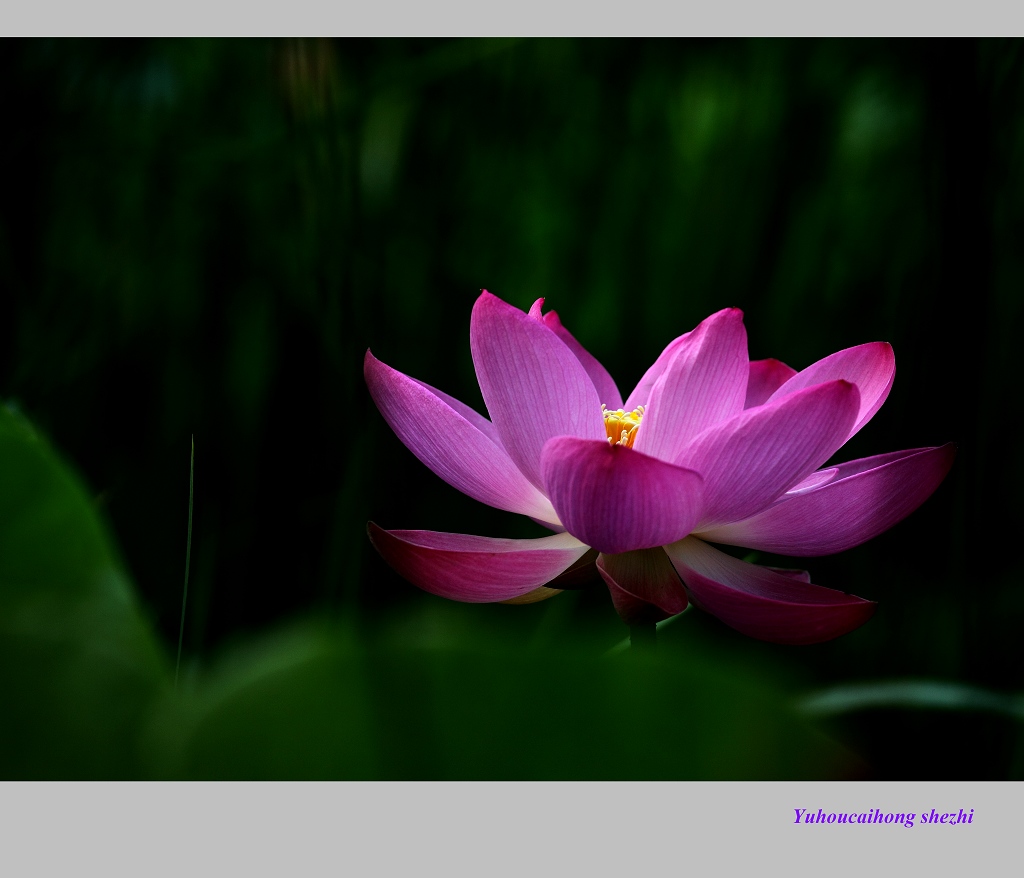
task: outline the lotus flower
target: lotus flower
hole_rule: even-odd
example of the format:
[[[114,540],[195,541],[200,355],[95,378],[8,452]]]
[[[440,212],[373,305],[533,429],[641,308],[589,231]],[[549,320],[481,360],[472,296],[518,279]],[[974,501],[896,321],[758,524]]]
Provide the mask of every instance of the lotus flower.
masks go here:
[[[837,352],[798,372],[776,359],[749,361],[741,310],[721,310],[669,344],[624,401],[609,372],[564,328],[555,312],[542,313],[542,298],[526,314],[484,290],[473,307],[469,344],[489,419],[442,392],[383,364],[367,350],[363,370],[371,394],[385,420],[407,447],[439,477],[477,501],[529,517],[555,533],[536,539],[505,539],[417,530],[385,530],[370,522],[369,537],[384,559],[402,576],[431,594],[466,602],[528,602],[556,595],[562,580],[594,562],[622,619],[642,627],[681,612],[691,602],[746,635],[779,643],[808,644],[835,638],[863,624],[874,613],[874,602],[810,583],[807,572],[751,565],[712,546],[716,543],[796,556],[830,555],[858,545],[898,523],[933,493],[952,465],[954,446],[912,449],[822,467],[881,407],[893,383],[894,357],[889,343],[869,343]]]

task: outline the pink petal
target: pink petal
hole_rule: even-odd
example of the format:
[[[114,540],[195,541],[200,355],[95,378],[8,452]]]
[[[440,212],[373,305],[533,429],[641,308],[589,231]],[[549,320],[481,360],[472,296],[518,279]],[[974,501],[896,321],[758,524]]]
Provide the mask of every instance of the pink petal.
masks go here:
[[[793,644],[812,644],[832,639],[859,627],[873,614],[876,603],[805,582],[800,579],[735,559],[692,537],[664,548],[685,583],[692,602],[747,636],[778,643]]]
[[[928,448],[915,449],[884,453],[839,464],[835,464],[827,469],[818,471],[820,473],[831,473],[830,477],[822,482],[821,484],[847,478],[856,474],[870,470],[924,451],[933,450]],[[799,487],[805,488],[813,483],[813,487],[818,487],[818,483],[814,481],[814,473],[802,482]],[[950,447],[956,448],[950,443]]]
[[[882,405],[887,397],[892,386],[895,368],[894,356],[891,346],[884,342],[876,342],[845,349],[822,359],[793,376],[769,397],[769,401],[775,400],[799,390],[824,382],[841,379],[855,383],[860,393],[860,411],[847,439],[859,431]]]
[[[886,453],[831,466],[814,472],[789,489],[777,502],[781,501],[793,495],[817,489],[828,483],[857,474],[880,466],[891,461],[899,460],[907,456],[928,449],[914,449],[910,451],[902,451]]]
[[[795,495],[785,495],[779,502],[753,517],[701,532],[702,539],[795,556],[816,556],[844,551],[877,536],[909,515],[931,495],[949,471],[955,454],[955,446],[948,444],[942,447],[919,449],[865,459],[836,467],[838,477],[823,486]]]
[[[761,405],[780,387],[798,372],[777,359],[764,359],[749,362],[749,374],[744,408],[750,408]]]
[[[600,552],[612,554],[659,546],[679,539],[689,533],[700,514],[702,490],[701,478],[696,473],[639,453],[627,447],[610,445],[607,440],[594,441],[567,437],[556,437],[544,445],[542,467],[548,494],[567,531]]]
[[[684,587],[667,556],[661,547],[615,555],[601,554],[597,561],[597,569],[608,586],[615,607],[621,618],[629,625],[641,623],[652,624],[684,611],[688,603]]]
[[[494,602],[511,600],[528,594],[558,576],[587,551],[587,547],[565,533],[536,539],[498,539],[469,535],[410,530],[387,531],[370,522],[367,529],[372,543],[384,559],[402,576],[425,591],[450,599],[467,602]]]
[[[811,583],[811,577],[809,571],[799,569],[789,568],[765,567],[764,569],[807,583]]]
[[[562,324],[556,311],[551,311],[544,315],[543,321],[570,349],[584,367],[593,382],[602,402],[612,411],[623,407],[621,395],[613,379],[604,366],[575,339]]]
[[[716,313],[701,323],[680,346],[668,367],[651,389],[644,416],[633,446],[635,450],[669,462],[675,461],[692,439],[708,428],[743,410],[749,368],[745,332],[740,309],[731,308]]]
[[[705,483],[705,505],[700,531],[718,524],[746,518],[766,508],[791,486],[811,473],[833,453],[837,444],[847,435],[859,409],[858,389],[847,381],[834,381],[802,390],[759,407],[747,410],[700,435],[680,457],[677,464],[701,473]]]
[[[665,371],[681,347],[686,344],[691,334],[688,332],[676,338],[664,349],[655,362],[647,371],[636,386],[622,407],[631,412],[639,405],[648,403],[653,386]]]
[[[554,436],[569,435],[589,439],[602,439],[606,437],[598,393],[584,367],[561,339],[545,324],[484,291],[474,306],[471,322],[471,345],[476,372],[487,408],[504,448],[524,476],[538,488],[544,487],[539,464],[544,442]]]
[[[837,467],[830,467],[815,471],[786,491],[786,496],[798,494],[815,489],[835,479],[838,472]]]
[[[492,423],[471,407],[438,389],[418,379],[407,376],[425,388],[440,399],[493,441],[496,445],[501,446],[500,439]]]
[[[370,393],[382,415],[398,437],[420,461],[446,482],[471,497],[494,507],[526,515],[547,522],[557,523],[557,517],[548,499],[528,482],[490,431],[478,424],[485,419],[460,403],[457,409],[427,386],[389,367],[367,351],[364,360],[364,374]]]

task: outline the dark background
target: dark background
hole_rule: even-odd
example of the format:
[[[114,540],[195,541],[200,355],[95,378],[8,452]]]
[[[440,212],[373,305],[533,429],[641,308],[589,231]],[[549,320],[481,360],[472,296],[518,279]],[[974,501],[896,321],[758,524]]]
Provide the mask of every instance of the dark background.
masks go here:
[[[57,740],[67,759],[32,749],[34,706],[9,734],[23,749],[6,757],[4,776],[729,777],[1022,778],[1020,714],[1004,696],[1021,690],[1021,623],[1018,333],[1024,272],[1024,47],[1019,40],[456,40],[8,41],[0,58],[4,119],[0,229],[0,396],[41,430],[80,476],[128,571],[141,628],[156,645],[155,683],[122,731],[144,755],[98,762]],[[958,458],[939,492],[906,521],[859,549],[806,562],[816,582],[880,602],[865,627],[830,644],[794,649],[751,641],[696,611],[663,631],[657,660],[641,674],[650,702],[622,707],[634,671],[591,672],[589,663],[627,635],[602,585],[527,607],[452,605],[405,584],[372,551],[365,524],[524,537],[543,533],[531,523],[473,502],[431,475],[391,434],[366,393],[361,361],[368,346],[385,362],[483,409],[469,354],[469,313],[481,287],[524,309],[541,295],[627,392],[668,341],[726,305],[744,309],[752,359],[774,356],[799,369],[840,348],[881,339],[894,345],[898,375],[888,402],[839,459],[956,441]],[[927,681],[954,688],[811,719],[790,709],[808,692],[898,680]],[[759,693],[829,751],[819,764],[803,751],[785,756],[729,686]],[[518,733],[555,748],[549,762],[515,761],[487,712],[520,716],[517,698],[541,705]],[[333,754],[331,692],[368,698],[348,761]],[[687,761],[615,762],[606,742],[647,734],[688,751]],[[181,611],[191,438],[195,441],[195,496],[181,685],[171,686]],[[437,756],[477,721],[501,744],[470,756]],[[286,710],[292,725],[253,743],[242,730]],[[98,729],[114,687],[75,711]],[[277,658],[300,676],[261,690]],[[534,690],[523,681],[554,667],[561,688]],[[558,742],[601,739],[566,758]],[[224,707],[222,694],[248,686],[247,700]],[[411,751],[400,729],[407,721],[422,732]],[[22,704],[38,706],[28,670]],[[432,667],[426,691],[415,667]]]

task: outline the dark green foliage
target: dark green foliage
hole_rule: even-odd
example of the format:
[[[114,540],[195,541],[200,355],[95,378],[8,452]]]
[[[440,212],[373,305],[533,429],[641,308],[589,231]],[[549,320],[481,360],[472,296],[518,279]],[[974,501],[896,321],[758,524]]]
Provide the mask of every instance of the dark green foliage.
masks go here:
[[[136,596],[77,480],[58,464],[44,441],[18,415],[0,407],[0,699],[0,775],[7,778],[98,779],[137,775],[136,742],[141,719],[165,683],[165,659],[138,607]]]

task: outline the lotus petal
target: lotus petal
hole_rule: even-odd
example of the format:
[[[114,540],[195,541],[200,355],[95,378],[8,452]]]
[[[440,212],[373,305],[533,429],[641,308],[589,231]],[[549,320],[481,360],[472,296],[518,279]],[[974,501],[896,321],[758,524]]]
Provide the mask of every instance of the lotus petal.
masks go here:
[[[854,630],[869,619],[875,608],[874,602],[805,582],[798,578],[744,562],[729,556],[694,537],[687,538],[664,548],[683,580],[694,603],[743,634],[771,642],[789,644],[811,644],[829,640]]]
[[[600,408],[601,400],[587,371],[566,344],[545,324],[484,291],[477,300],[472,313],[470,338],[474,364],[486,406],[503,445],[513,462],[534,486],[543,489],[540,458],[544,443],[553,436],[568,435],[589,439],[605,439],[606,435]]]
[[[411,376],[407,376],[439,398],[489,438],[501,448],[501,441],[492,423],[474,409],[457,399],[430,385]]]
[[[387,531],[370,522],[368,532],[372,543],[385,560],[403,577],[424,590],[441,597],[466,602],[500,602],[523,597],[549,582],[575,563],[589,548],[566,533],[535,539],[499,539],[470,535],[412,530]]]
[[[647,404],[653,386],[665,371],[681,347],[686,343],[692,333],[688,332],[674,339],[662,352],[651,367],[647,370],[622,407],[631,412],[639,405]]]
[[[744,408],[750,408],[761,405],[788,380],[797,374],[796,370],[776,359],[750,360],[746,396]]]
[[[612,554],[659,546],[678,539],[690,532],[701,511],[702,479],[697,473],[642,454],[623,446],[571,437],[556,437],[544,445],[542,467],[548,495],[567,531],[601,552]]]
[[[557,524],[557,517],[548,499],[524,477],[502,446],[477,424],[485,419],[475,413],[474,421],[469,420],[468,406],[457,410],[431,388],[384,364],[367,351],[364,360],[364,374],[372,397],[387,423],[415,456],[443,480],[474,499],[492,506]]]
[[[846,439],[857,433],[879,409],[887,397],[894,381],[895,361],[891,345],[883,341],[856,346],[840,351],[822,359],[794,375],[773,393],[769,400],[773,400],[819,383],[836,380],[846,380],[857,385],[860,395],[860,412]]]
[[[702,539],[795,556],[816,556],[837,553],[866,542],[904,519],[931,495],[948,473],[955,455],[955,446],[948,444],[942,447],[918,449],[859,460],[837,467],[833,480],[819,487],[794,495],[786,494],[774,505],[750,518],[703,531],[700,535]]]
[[[746,334],[740,309],[731,308],[720,311],[703,321],[680,346],[668,367],[652,387],[642,422],[633,445],[635,450],[669,462],[675,461],[692,439],[708,428],[742,411],[749,369]]]
[[[556,311],[551,311],[543,316],[543,321],[569,348],[584,367],[593,382],[602,402],[611,410],[622,408],[623,404],[621,395],[612,377],[601,363],[581,345],[563,325]]]
[[[702,532],[716,524],[744,519],[765,508],[789,488],[819,467],[833,452],[836,442],[846,435],[859,410],[858,388],[847,381],[834,381],[805,389],[753,409],[749,409],[706,431],[689,446],[677,462],[681,466],[700,472],[705,482],[705,508],[698,530]]]
[[[660,547],[614,555],[602,554],[598,557],[596,567],[608,586],[614,606],[621,618],[629,624],[652,624],[679,613],[686,609],[688,602],[683,584],[664,551]]]

